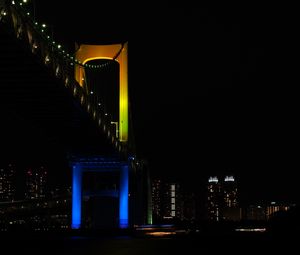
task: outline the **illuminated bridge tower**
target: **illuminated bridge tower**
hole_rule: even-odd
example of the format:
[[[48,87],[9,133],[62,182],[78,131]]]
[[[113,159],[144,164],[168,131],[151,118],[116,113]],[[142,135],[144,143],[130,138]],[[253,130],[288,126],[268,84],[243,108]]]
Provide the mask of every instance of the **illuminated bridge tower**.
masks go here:
[[[128,141],[128,101],[129,103],[128,95],[128,42],[123,44],[103,45],[89,45],[81,44],[76,53],[76,58],[82,65],[75,65],[75,78],[81,87],[83,87],[85,82],[86,77],[85,70],[83,65],[90,61],[95,60],[104,59],[116,61],[119,63],[119,121],[116,126],[119,140],[123,145],[126,145]]]
[[[72,228],[75,229],[82,227],[82,198],[87,196],[88,200],[91,196],[106,197],[114,197],[119,199],[118,227],[122,228],[129,228],[129,194],[128,190],[129,186],[129,166],[128,162],[120,159],[113,159],[106,157],[98,157],[96,158],[90,158],[78,159],[72,163],[73,171],[72,194]],[[119,121],[116,126],[116,131],[119,141],[124,149],[128,141],[128,64],[127,43],[125,44],[103,45],[89,45],[81,44],[76,53],[76,59],[83,64],[75,66],[75,79],[82,88],[85,84],[86,76],[84,66],[88,61],[102,59],[117,61],[119,64],[120,75],[119,73]],[[82,183],[83,174],[89,172],[97,172],[103,175],[110,173],[111,179],[116,175],[119,180],[117,185],[116,180],[111,180],[110,183],[106,183],[106,188],[98,187],[99,190],[93,192],[89,191],[88,195],[83,194]],[[116,222],[112,222],[110,226],[115,228]]]
[[[83,65],[75,65],[75,79],[81,87],[85,87],[87,78],[84,65],[89,61],[103,59],[117,61],[119,65],[119,108],[118,121],[114,122],[116,126],[116,135],[119,145],[117,149],[119,156],[112,157],[103,155],[88,157],[76,157],[71,163],[73,173],[72,190],[72,229],[86,228],[126,228],[138,223],[149,223],[137,219],[152,219],[148,215],[150,210],[141,206],[147,198],[146,192],[142,191],[148,185],[142,185],[141,182],[147,182],[147,171],[138,168],[134,159],[128,151],[128,134],[129,130],[128,117],[128,46],[126,42],[124,44],[102,45],[89,45],[81,44],[76,53],[76,59]],[[141,194],[145,194],[145,198],[141,197]],[[145,215],[140,211],[144,209]]]

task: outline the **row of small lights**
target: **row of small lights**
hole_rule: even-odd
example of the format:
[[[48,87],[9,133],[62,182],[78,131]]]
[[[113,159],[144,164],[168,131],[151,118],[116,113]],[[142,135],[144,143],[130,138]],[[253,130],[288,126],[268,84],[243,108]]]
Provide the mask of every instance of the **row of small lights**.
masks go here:
[[[48,26],[44,23],[40,24],[40,26],[38,22],[32,20],[30,14],[30,12],[26,12],[26,16],[28,16],[29,17],[36,28],[37,31],[42,33],[41,35],[49,41],[50,39],[50,44],[52,44],[59,53],[63,54],[64,58],[67,58],[74,62],[76,62],[75,63],[87,68],[96,69],[103,68],[109,65],[109,62],[107,62],[103,64],[96,65],[86,64],[81,63],[81,61],[73,58],[72,54],[67,53],[63,48],[62,45],[54,41],[51,42],[51,38],[52,39],[49,35],[45,35],[45,30],[47,27]],[[19,6],[21,6],[22,11],[25,11],[23,7],[23,4],[25,4],[29,1],[27,0],[22,0],[22,2],[19,2]],[[12,5],[17,5],[16,0],[12,0]],[[5,11],[3,15],[6,16],[7,14]]]

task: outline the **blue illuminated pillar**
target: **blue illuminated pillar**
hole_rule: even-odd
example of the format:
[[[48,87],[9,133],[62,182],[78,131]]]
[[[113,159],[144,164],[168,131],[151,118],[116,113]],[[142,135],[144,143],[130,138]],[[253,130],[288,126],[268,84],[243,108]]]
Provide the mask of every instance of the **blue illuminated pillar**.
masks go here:
[[[71,225],[72,229],[79,229],[81,224],[81,197],[82,191],[81,187],[82,179],[82,169],[80,165],[74,165],[73,167],[73,171],[72,190],[72,221]]]
[[[119,227],[122,228],[128,228],[129,224],[128,213],[128,196],[129,176],[129,169],[128,165],[126,165],[122,167],[120,173],[120,186],[119,193],[120,191],[119,200]]]

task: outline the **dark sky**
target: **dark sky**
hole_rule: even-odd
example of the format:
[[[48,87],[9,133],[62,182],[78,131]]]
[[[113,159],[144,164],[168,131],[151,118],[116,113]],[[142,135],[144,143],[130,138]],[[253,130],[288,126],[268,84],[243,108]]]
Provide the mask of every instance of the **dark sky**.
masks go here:
[[[118,43],[124,41],[129,41],[129,82],[133,121],[138,153],[141,157],[147,159],[154,175],[163,175],[196,185],[202,179],[211,174],[219,174],[233,173],[238,177],[245,195],[254,200],[258,198],[289,200],[297,198],[294,191],[296,181],[293,175],[298,167],[296,159],[297,137],[297,101],[294,84],[295,68],[293,58],[294,48],[292,16],[283,9],[260,6],[251,6],[207,8],[165,5],[166,6],[125,8],[118,5],[109,7],[96,1],[85,1],[83,6],[73,1],[71,6],[59,0],[36,1],[36,19],[52,25],[54,38],[71,48],[74,41],[85,43]]]

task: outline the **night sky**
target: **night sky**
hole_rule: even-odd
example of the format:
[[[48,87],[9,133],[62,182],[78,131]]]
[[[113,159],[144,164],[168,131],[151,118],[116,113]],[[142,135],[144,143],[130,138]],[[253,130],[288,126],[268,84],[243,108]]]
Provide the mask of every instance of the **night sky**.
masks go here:
[[[73,1],[73,6],[62,5],[62,1],[54,0],[36,2],[36,18],[53,26],[54,38],[71,48],[74,41],[93,44],[129,42],[129,81],[133,123],[138,155],[147,160],[154,176],[163,176],[182,181],[196,189],[208,175],[232,173],[238,177],[244,197],[252,201],[263,199],[278,200],[296,200],[296,195],[294,191],[296,183],[295,172],[298,168],[296,157],[296,150],[298,143],[297,99],[295,77],[294,49],[292,17],[283,10],[261,7],[219,8],[197,8],[178,6],[143,7],[131,9],[120,6],[99,6],[98,1],[84,1],[85,5],[81,6]]]

